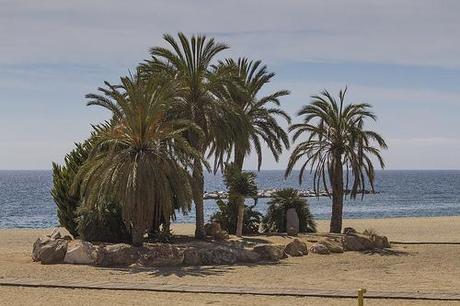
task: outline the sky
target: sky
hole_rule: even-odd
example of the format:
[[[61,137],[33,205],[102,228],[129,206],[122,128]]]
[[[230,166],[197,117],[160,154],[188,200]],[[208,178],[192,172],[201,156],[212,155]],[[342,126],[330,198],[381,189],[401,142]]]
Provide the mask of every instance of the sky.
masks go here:
[[[291,95],[282,100],[282,107],[298,122],[296,112],[311,100],[310,96],[326,88],[334,93],[348,85],[348,103],[365,102],[372,104],[379,121],[369,125],[384,136],[390,148],[383,153],[388,169],[460,169],[460,17],[460,1],[391,0],[383,1],[364,0],[360,1],[323,0],[313,1],[268,0],[260,1],[187,1],[120,1],[0,0],[0,169],[50,169],[52,161],[61,162],[74,143],[85,139],[91,131],[91,125],[109,118],[110,114],[102,109],[86,106],[85,94],[94,92],[106,81],[115,82],[147,57],[149,47],[164,45],[162,33],[206,34],[232,47],[219,58],[245,56],[262,60],[276,76],[265,91],[290,89]],[[282,169],[286,167],[289,151],[285,152],[277,164],[265,149],[262,169]],[[250,155],[245,164],[246,169],[256,168],[256,158]]]

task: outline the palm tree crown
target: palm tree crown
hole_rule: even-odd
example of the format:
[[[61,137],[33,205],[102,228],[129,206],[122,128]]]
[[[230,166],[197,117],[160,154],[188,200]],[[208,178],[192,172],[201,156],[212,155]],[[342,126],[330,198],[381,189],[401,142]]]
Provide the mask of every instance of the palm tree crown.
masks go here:
[[[176,88],[161,76],[144,81],[136,77],[125,77],[121,79],[121,85],[116,86],[106,83],[107,89],[101,88],[102,95],[86,95],[90,100],[88,105],[98,105],[110,110],[113,115],[112,120],[96,127],[92,152],[89,159],[81,171],[81,191],[84,198],[84,206],[97,208],[101,198],[110,197],[121,205],[124,222],[132,234],[133,244],[140,245],[145,232],[160,224],[162,220],[168,222],[173,213],[174,204],[185,210],[189,209],[191,204],[191,192],[190,179],[187,169],[191,168],[190,158],[200,158],[200,154],[183,138],[183,133],[191,129],[198,133],[199,129],[189,122],[182,120],[174,120],[167,116],[168,111],[176,106]]]
[[[251,153],[251,146],[255,151],[258,158],[258,169],[260,169],[262,162],[262,141],[266,144],[277,162],[283,150],[283,146],[289,149],[289,139],[287,134],[283,128],[279,125],[276,119],[280,117],[290,123],[290,118],[287,113],[280,109],[280,98],[289,95],[289,91],[285,90],[276,91],[265,96],[260,97],[260,91],[271,81],[275,74],[267,71],[267,65],[262,65],[262,61],[250,61],[246,58],[239,58],[238,60],[228,59],[219,62],[215,69],[221,72],[230,74],[232,77],[227,82],[223,96],[223,100],[229,100],[236,105],[239,112],[246,122],[245,130],[233,141],[235,162],[241,169],[243,165],[244,157]]]

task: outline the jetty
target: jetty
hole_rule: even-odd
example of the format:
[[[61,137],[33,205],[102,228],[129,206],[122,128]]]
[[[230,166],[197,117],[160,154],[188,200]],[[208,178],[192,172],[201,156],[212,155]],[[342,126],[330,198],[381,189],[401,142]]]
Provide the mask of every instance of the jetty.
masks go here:
[[[324,190],[317,192],[311,190],[297,189],[298,193],[300,197],[306,198],[315,197],[327,197],[329,196],[328,192]],[[204,192],[203,197],[204,200],[213,199],[215,200],[220,199],[228,199],[228,192],[224,191],[213,191],[211,192]],[[258,190],[257,194],[257,198],[272,198],[277,191],[282,190],[273,188],[271,189]],[[364,190],[364,194],[377,194],[380,192],[369,190]],[[348,194],[352,191],[348,190],[344,190],[344,194]],[[362,191],[359,191],[358,194],[362,193]]]

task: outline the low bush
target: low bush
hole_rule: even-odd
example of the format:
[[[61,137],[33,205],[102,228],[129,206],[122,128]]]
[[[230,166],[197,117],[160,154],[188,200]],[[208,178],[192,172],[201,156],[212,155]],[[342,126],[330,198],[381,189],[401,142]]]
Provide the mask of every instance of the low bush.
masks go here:
[[[220,210],[211,216],[211,221],[219,222],[221,226],[222,230],[226,231],[230,234],[236,234],[237,217],[238,211],[238,206],[235,202],[230,200],[226,201],[220,199],[216,202]],[[254,206],[249,206],[245,205],[245,208],[243,222],[243,234],[245,235],[258,233],[259,229],[262,219],[263,215],[259,212],[254,209]]]
[[[109,200],[102,208],[92,210],[85,208],[79,209],[79,213],[77,229],[80,238],[86,241],[97,242],[105,242],[118,243],[122,242],[129,243],[131,239],[128,231],[122,218],[121,208]]]
[[[62,166],[55,163],[52,164],[53,176],[53,186],[51,190],[51,194],[57,207],[57,215],[60,225],[66,228],[74,237],[78,237],[77,222],[77,211],[80,204],[80,200],[79,189],[75,192],[71,192],[71,187],[80,168],[86,160],[91,149],[88,141],[82,144],[76,144],[75,148],[65,156],[64,163]]]
[[[275,192],[272,199],[267,204],[269,205],[266,216],[263,219],[262,226],[263,232],[286,232],[286,213],[288,209],[295,208],[299,219],[299,232],[316,232],[316,224],[312,215],[310,212],[308,202],[299,196],[297,190],[291,188],[287,188]]]

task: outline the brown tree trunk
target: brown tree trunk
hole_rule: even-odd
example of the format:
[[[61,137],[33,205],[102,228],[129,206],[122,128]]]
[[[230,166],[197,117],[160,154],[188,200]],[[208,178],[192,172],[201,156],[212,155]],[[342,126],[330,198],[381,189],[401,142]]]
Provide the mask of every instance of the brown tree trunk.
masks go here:
[[[343,199],[344,196],[343,191],[343,169],[342,164],[341,155],[336,155],[335,160],[332,171],[331,183],[332,187],[332,213],[330,225],[330,233],[340,233],[342,228]]]
[[[204,183],[203,170],[202,165],[200,160],[194,160],[194,166],[192,176],[192,188],[193,198],[195,205],[196,217],[196,221],[195,238],[200,239],[205,239],[206,235],[204,227],[204,199],[203,201]]]
[[[245,201],[244,197],[238,196],[237,198],[236,196],[237,202],[237,208],[238,206],[237,217],[236,236],[241,237],[243,234],[244,212],[244,201]],[[235,151],[234,162],[236,166],[239,170],[241,172],[243,167],[244,159],[244,155],[238,147],[239,146],[235,146]]]

